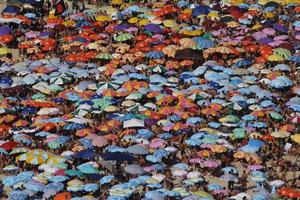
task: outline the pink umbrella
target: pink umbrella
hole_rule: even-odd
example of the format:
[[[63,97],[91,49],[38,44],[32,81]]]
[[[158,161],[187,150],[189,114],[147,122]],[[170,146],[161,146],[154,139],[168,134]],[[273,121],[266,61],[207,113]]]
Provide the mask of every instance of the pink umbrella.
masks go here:
[[[284,41],[279,40],[269,43],[270,46],[275,47],[281,45],[279,44],[287,43]]]
[[[198,163],[198,164],[203,162],[204,160],[200,158],[193,158],[188,161],[193,164]]]
[[[153,149],[160,148],[164,148],[166,146],[167,142],[165,140],[161,139],[154,139],[150,142],[149,147],[151,148],[155,148]]]
[[[211,144],[205,143],[207,144],[202,144],[200,147],[200,148],[205,149],[206,148],[207,149],[211,149],[209,148],[213,145]]]
[[[280,40],[284,40],[288,39],[288,36],[286,35],[281,35],[274,37],[274,39],[275,41]]]
[[[28,32],[24,35],[28,38],[37,38],[40,34],[40,32],[34,31],[30,31]]]
[[[97,138],[99,136],[97,134],[91,133],[84,138],[93,140]]]
[[[219,166],[219,162],[212,160],[205,160],[202,164],[203,167],[213,168],[217,168]]]
[[[299,34],[295,36],[295,39],[300,40],[300,34]]]
[[[227,195],[230,193],[226,190],[222,189],[223,190],[216,190],[212,192],[214,195],[219,194]]]
[[[248,165],[247,169],[251,171],[254,171],[259,170],[264,168],[264,166],[260,165]]]
[[[102,147],[108,144],[108,141],[105,137],[99,136],[93,140],[92,143],[93,146]]]
[[[274,29],[270,28],[264,28],[262,31],[268,35],[274,35],[276,32]]]
[[[135,27],[131,27],[125,30],[128,32],[137,32],[139,29]]]

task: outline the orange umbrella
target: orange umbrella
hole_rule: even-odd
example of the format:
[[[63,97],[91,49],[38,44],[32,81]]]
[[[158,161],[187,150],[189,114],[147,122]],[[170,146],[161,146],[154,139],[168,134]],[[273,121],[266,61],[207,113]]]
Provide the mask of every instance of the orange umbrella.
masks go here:
[[[216,111],[219,111],[223,109],[221,108],[223,108],[221,104],[213,103],[212,104],[211,103],[209,107]]]
[[[214,110],[210,108],[204,108],[206,109],[202,109],[201,113],[205,115],[209,115],[216,116],[217,114],[218,113]]]
[[[200,157],[209,157],[211,155],[211,151],[207,150],[202,150],[198,152],[197,151],[197,155]]]
[[[70,200],[71,198],[71,193],[67,192],[61,192],[63,193],[58,193],[54,198],[53,200]]]

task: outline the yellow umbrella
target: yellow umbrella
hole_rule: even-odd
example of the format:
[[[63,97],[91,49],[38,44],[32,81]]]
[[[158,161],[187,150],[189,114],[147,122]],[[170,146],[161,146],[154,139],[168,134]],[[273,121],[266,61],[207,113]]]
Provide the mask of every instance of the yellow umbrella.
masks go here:
[[[112,7],[113,6],[104,6],[100,8],[100,11],[102,11],[110,15],[117,13],[119,11],[117,9]]]
[[[283,61],[286,59],[281,56],[277,54],[273,54],[269,56],[266,58],[270,61]]]
[[[132,17],[127,21],[132,24],[138,23],[139,19],[140,18],[134,17]]]
[[[290,136],[290,133],[286,131],[274,131],[276,132],[272,132],[271,135],[272,136],[278,138],[285,138]]]
[[[215,48],[215,51],[222,54],[230,54],[234,52],[229,48],[224,46],[223,46],[219,46]]]
[[[261,24],[258,23],[256,24],[250,28],[252,29],[250,30],[255,30],[259,29],[263,27]]]
[[[206,16],[212,20],[219,20],[220,18],[220,16],[218,12],[212,11],[214,12],[211,12]]]
[[[50,158],[47,160],[47,164],[53,164],[54,165],[62,163],[66,161],[66,159],[62,157],[54,157]]]
[[[112,0],[112,5],[120,5],[124,2],[122,0]]]
[[[297,143],[300,144],[300,134],[295,134],[291,136],[292,140]]]
[[[12,51],[7,48],[3,47],[1,48],[0,49],[0,55],[10,54],[11,52]]]
[[[71,20],[68,20],[62,23],[66,26],[75,26],[76,24],[76,22]]]
[[[192,13],[192,9],[186,9],[182,11],[182,13],[187,14],[191,14]]]
[[[203,31],[201,30],[195,30],[191,31],[187,30],[183,30],[182,32],[181,30],[181,33],[189,36],[197,36],[202,35]]]
[[[143,19],[141,20],[137,23],[141,26],[143,26],[148,24],[151,22],[147,19]]]
[[[169,57],[175,57],[176,52],[179,48],[179,47],[175,45],[171,45],[166,47],[162,50],[163,53]]]
[[[25,161],[26,163],[34,165],[38,165],[46,163],[47,159],[48,158],[46,158],[41,155],[31,155],[33,156],[29,156]]]
[[[227,25],[228,27],[235,28],[241,25],[239,23],[235,21],[230,21],[232,22],[228,22]]]
[[[183,38],[179,40],[179,42],[181,46],[181,48],[191,48],[195,46],[196,46],[197,43],[193,40],[190,38]]]
[[[110,21],[111,20],[108,16],[102,15],[96,17],[96,21],[101,22]]]

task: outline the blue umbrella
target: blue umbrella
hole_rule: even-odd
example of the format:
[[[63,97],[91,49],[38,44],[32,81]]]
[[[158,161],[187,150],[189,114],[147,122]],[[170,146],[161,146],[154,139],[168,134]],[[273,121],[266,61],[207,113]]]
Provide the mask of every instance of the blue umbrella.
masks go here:
[[[99,181],[101,185],[108,183],[110,183],[115,177],[113,175],[110,175],[102,177]]]
[[[164,53],[160,51],[151,51],[147,53],[146,52],[145,57],[152,59],[159,59],[163,57],[164,57]]]
[[[18,190],[14,191],[13,191],[9,193],[8,199],[11,200],[27,200],[28,198],[28,196],[26,192]]]
[[[82,124],[76,123],[71,123],[65,126],[64,127],[65,130],[76,130],[85,128],[86,127]]]
[[[291,56],[290,59],[292,61],[298,63],[300,63],[300,56],[294,55],[295,56]]]
[[[31,190],[35,192],[40,192],[44,191],[45,185],[39,182],[31,180],[32,181],[30,181],[25,184],[25,188]]]
[[[2,13],[5,13],[16,14],[20,13],[21,9],[22,8],[12,5],[8,5],[7,7],[3,9]]]
[[[131,161],[135,159],[132,155],[125,153],[117,152],[115,153],[107,153],[99,154],[101,158],[102,157],[105,160],[123,161]]]
[[[76,154],[75,153],[75,157],[83,159],[91,159],[95,157],[96,155],[96,153],[94,151],[90,150],[83,150],[81,151]]]
[[[48,190],[62,191],[64,188],[64,183],[58,182],[54,182],[47,184],[44,189],[44,193],[45,192]]]
[[[209,13],[211,9],[209,6],[204,5],[201,5],[197,6],[194,10],[193,8],[192,15],[194,17],[196,17],[203,14],[205,15],[209,14]]]
[[[265,143],[263,141],[256,139],[251,139],[248,141],[248,145],[254,146],[257,147],[261,148],[259,147],[262,147]]]
[[[248,59],[240,59],[242,60],[238,60],[235,64],[234,62],[233,66],[240,67],[247,66],[252,64],[252,61]]]
[[[34,13],[27,13],[23,15],[27,17],[30,19],[36,19],[37,15]]]
[[[212,183],[207,186],[209,191],[221,190],[224,188],[220,185],[215,183]]]
[[[182,0],[178,2],[177,5],[177,6],[181,8],[185,8],[189,6],[191,4],[187,1]]]
[[[215,46],[214,42],[213,42],[210,40],[199,37],[198,37],[194,39],[197,43],[197,48],[203,49],[210,48]]]
[[[54,182],[63,182],[70,179],[68,178],[70,177],[64,176],[53,176],[49,178],[49,181]]]
[[[147,148],[145,146],[141,145],[134,145],[127,148],[128,153],[134,154],[137,155],[145,155],[149,154],[149,152]]]
[[[241,146],[241,150],[248,153],[254,153],[258,151],[259,149],[260,148],[252,145],[246,145],[242,147]]]
[[[88,183],[90,184],[86,184],[83,186],[83,190],[89,192],[94,192],[98,190],[99,188],[99,186],[97,184],[93,183]]]
[[[236,167],[224,167],[226,168],[222,168],[222,171],[226,173],[230,173],[228,172],[232,173],[231,172],[235,174],[238,172],[238,171]]]
[[[19,182],[19,178],[18,180],[17,176],[5,176],[2,181],[2,183],[6,186],[12,186]]]
[[[272,80],[270,84],[271,86],[272,87],[278,89],[280,89],[292,86],[293,84],[293,82],[287,77],[283,76],[279,76],[277,77],[273,80]]]

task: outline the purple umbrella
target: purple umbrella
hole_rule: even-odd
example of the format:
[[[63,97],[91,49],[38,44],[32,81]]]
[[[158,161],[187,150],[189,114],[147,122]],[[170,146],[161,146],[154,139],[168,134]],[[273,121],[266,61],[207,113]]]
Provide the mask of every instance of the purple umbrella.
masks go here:
[[[0,29],[0,36],[5,35],[6,35],[10,34],[11,30],[11,28],[7,26],[1,26]]]
[[[272,38],[266,37],[267,38],[263,38],[258,41],[263,44],[268,44],[274,41],[273,40]]]
[[[160,25],[152,24],[148,24],[144,26],[144,28],[147,32],[148,31],[156,33],[161,33],[162,31],[162,29],[158,26]]]
[[[273,26],[274,29],[278,31],[284,32],[288,32],[289,28],[286,26],[278,24],[277,24]]]
[[[274,29],[270,28],[264,28],[263,31],[265,33],[268,35],[274,35],[276,33]]]
[[[120,24],[115,27],[115,31],[121,31],[129,28],[131,26],[128,24]]]

